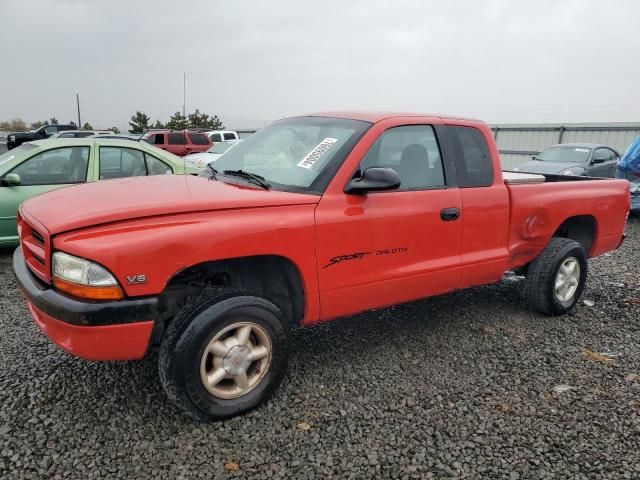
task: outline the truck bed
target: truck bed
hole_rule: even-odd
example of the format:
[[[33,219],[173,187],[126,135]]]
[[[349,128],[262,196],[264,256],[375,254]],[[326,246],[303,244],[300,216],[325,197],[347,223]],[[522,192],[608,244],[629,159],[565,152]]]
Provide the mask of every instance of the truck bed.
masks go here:
[[[563,226],[572,221],[571,228],[584,229],[584,241],[580,242],[591,258],[618,247],[622,240],[627,216],[621,216],[617,212],[629,211],[629,184],[626,180],[543,174],[531,174],[515,175],[523,172],[504,172],[504,181],[509,193],[511,208],[508,246],[511,258],[511,267],[516,268],[525,264],[535,258],[552,236],[563,236]]]

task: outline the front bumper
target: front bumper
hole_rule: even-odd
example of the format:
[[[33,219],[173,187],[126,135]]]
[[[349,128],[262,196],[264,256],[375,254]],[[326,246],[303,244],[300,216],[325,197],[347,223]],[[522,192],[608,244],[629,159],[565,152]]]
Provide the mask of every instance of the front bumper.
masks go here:
[[[27,298],[29,309],[35,322],[47,337],[62,349],[77,357],[89,360],[127,360],[143,358],[147,350],[157,314],[157,297],[149,297],[109,302],[95,302],[78,300],[60,293],[39,281],[28,269],[21,248],[17,248],[13,257],[13,268],[19,287]]]

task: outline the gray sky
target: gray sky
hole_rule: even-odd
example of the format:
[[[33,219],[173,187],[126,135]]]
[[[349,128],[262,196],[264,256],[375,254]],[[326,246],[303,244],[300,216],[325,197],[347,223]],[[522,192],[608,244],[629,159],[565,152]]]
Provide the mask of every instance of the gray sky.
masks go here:
[[[229,128],[259,126],[276,118],[314,111],[354,109],[435,112],[476,117],[491,122],[640,121],[640,0],[428,1],[332,0],[212,1],[60,1],[0,0],[2,63],[0,79],[0,121],[18,117],[30,122],[56,116],[62,123],[76,118],[75,93],[81,94],[82,118],[97,127],[124,126],[136,109],[163,121],[182,107],[182,73],[187,75],[187,112],[195,108],[219,115]]]

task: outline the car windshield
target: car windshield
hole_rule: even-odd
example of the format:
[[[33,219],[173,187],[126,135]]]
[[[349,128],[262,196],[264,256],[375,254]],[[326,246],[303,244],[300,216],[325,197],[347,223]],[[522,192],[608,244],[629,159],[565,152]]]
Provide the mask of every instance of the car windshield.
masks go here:
[[[590,155],[591,149],[582,147],[571,147],[560,146],[556,147],[551,147],[546,149],[535,157],[538,160],[552,162],[581,163],[586,163]]]
[[[259,175],[275,189],[319,192],[323,191],[334,171],[339,166],[350,149],[371,124],[366,122],[355,120],[320,117],[298,117],[279,121],[257,132],[231,149],[216,161],[215,168],[219,173],[228,170],[238,170]]]
[[[237,142],[234,141],[223,141],[225,142],[221,142],[217,143],[209,149],[206,151],[209,153],[217,154],[221,154],[225,152],[235,143]]]
[[[18,147],[8,151],[1,155],[0,156],[0,166],[16,158],[21,158],[26,156],[28,151],[38,148],[36,145],[29,143],[24,143]]]

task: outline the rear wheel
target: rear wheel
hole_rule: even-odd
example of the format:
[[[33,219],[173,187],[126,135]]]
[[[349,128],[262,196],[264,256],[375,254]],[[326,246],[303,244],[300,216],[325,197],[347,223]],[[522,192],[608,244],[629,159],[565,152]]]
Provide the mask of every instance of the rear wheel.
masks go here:
[[[528,269],[525,286],[525,296],[531,307],[540,312],[550,315],[556,315],[565,313],[572,309],[580,298],[586,281],[588,267],[587,256],[581,245],[573,240],[564,238],[552,238],[540,255],[531,263]]]
[[[179,312],[168,327],[160,347],[159,364],[160,379],[170,400],[188,415],[199,420],[220,419],[233,416],[251,409],[268,399],[281,381],[286,369],[289,350],[289,338],[286,319],[277,306],[265,299],[230,289],[209,289]]]

